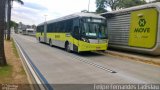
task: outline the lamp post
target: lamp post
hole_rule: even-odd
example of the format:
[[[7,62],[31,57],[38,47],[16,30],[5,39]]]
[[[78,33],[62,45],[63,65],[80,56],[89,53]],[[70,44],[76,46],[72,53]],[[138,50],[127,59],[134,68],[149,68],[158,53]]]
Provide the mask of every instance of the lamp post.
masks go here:
[[[47,42],[47,33],[46,35],[47,31],[47,24],[46,19],[47,15],[44,15],[45,19],[44,26],[44,42]]]
[[[88,2],[88,11],[89,13],[90,1],[90,0]]]
[[[45,19],[45,23],[46,21],[47,15],[44,15]]]

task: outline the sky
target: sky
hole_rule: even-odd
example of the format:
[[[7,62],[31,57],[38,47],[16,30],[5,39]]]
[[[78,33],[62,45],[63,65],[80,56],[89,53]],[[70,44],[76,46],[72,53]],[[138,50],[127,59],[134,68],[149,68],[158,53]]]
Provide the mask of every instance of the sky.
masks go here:
[[[71,14],[75,13],[80,12],[83,10],[88,10],[88,4],[89,0],[23,0],[24,4],[25,5],[21,5],[15,2],[13,3],[12,14],[12,20],[16,21],[17,22],[21,22],[25,24],[31,25],[34,24],[36,25],[40,23],[45,21],[45,16],[46,18],[46,20],[56,19],[57,18],[65,16]],[[90,6],[89,11],[95,11],[96,9],[96,7],[95,0],[90,0]]]
[[[57,18],[65,16],[71,14],[75,13],[80,12],[83,10],[88,10],[88,4],[89,0],[22,0],[24,3],[24,5],[21,5],[15,2],[13,4],[12,12],[12,16],[11,18],[12,20],[18,22],[16,23],[21,22],[25,24],[31,25],[35,24],[36,25],[45,21],[45,18],[46,16],[46,20],[56,19]],[[90,6],[89,11],[94,12],[96,9],[96,3],[95,5],[96,0],[90,0]],[[148,1],[154,1],[152,0],[145,0]]]

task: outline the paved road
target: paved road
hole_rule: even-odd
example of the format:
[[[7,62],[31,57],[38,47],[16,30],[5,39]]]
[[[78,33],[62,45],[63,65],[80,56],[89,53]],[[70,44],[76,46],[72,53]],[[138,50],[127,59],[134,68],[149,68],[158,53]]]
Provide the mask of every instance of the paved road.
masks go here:
[[[91,52],[81,53],[83,54],[69,53],[67,52],[62,49],[55,47],[51,47],[45,44],[40,43],[33,37],[14,34],[16,35],[13,35],[14,39],[18,42],[25,51],[35,65],[41,73],[50,84],[92,84],[96,83],[111,84],[134,84],[141,83],[145,84],[154,83],[160,83],[160,67],[156,66],[128,60],[117,58],[110,56],[106,56],[99,54],[98,54]]]

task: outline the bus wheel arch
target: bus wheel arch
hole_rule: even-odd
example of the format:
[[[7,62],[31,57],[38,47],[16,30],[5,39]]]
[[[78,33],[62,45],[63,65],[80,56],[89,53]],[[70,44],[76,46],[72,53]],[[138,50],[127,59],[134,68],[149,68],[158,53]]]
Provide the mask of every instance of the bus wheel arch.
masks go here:
[[[40,37],[38,38],[39,42],[41,42],[41,38]]]
[[[52,48],[52,41],[50,37],[49,42],[49,44]]]
[[[65,49],[67,52],[71,52],[70,45],[69,46],[69,41],[66,41],[65,44]]]

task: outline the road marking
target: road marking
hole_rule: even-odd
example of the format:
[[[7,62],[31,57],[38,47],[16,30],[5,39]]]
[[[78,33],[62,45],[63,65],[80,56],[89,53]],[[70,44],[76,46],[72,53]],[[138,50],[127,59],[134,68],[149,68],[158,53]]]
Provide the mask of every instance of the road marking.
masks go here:
[[[81,57],[76,56],[72,56],[73,58],[80,61],[90,65],[93,66],[97,67],[98,68],[106,71],[112,73],[118,73],[116,71],[109,69],[103,66],[93,62],[90,62],[89,59]],[[71,55],[70,54],[70,56],[71,56]]]
[[[80,61],[89,65],[93,66],[102,70],[104,70],[111,73],[118,73],[115,71],[110,69],[96,63],[90,61],[89,59],[82,57],[71,54],[73,53],[69,53],[67,52],[62,50],[62,53],[61,54],[67,56],[69,56],[76,60]],[[56,51],[61,51],[59,49],[55,48]],[[52,48],[54,47],[49,47]],[[67,54],[68,55],[66,55],[66,54]]]
[[[76,60],[78,60],[82,62],[95,67],[108,72],[113,73],[118,73],[115,71],[110,69],[96,63],[90,61],[89,59],[82,57],[74,55],[71,53],[69,53],[63,50],[61,50],[62,54],[61,52],[61,55],[69,56]],[[60,51],[58,48],[55,48],[56,51]],[[50,47],[48,48],[52,48],[54,47]],[[45,44],[45,46],[46,46],[46,45]],[[47,45],[47,47],[48,47],[48,46]]]

